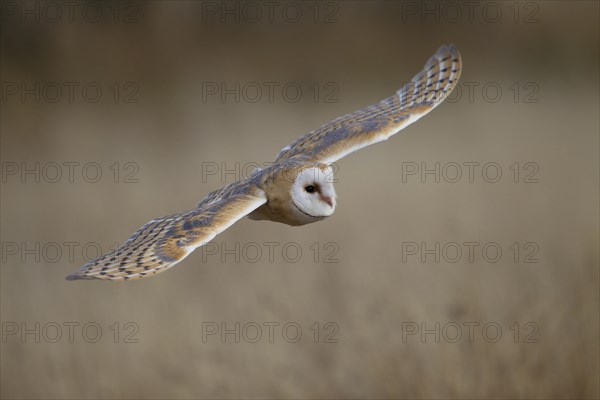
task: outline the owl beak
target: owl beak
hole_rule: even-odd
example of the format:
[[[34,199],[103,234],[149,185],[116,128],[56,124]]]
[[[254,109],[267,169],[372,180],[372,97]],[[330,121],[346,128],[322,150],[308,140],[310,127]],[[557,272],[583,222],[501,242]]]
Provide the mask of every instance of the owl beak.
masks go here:
[[[331,207],[333,207],[333,201],[331,197],[320,195],[320,199],[324,202],[328,204]]]

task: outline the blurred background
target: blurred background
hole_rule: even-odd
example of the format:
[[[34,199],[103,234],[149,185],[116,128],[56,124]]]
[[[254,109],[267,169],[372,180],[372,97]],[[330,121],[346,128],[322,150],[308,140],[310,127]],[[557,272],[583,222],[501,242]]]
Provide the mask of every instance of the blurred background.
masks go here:
[[[3,2],[1,29],[1,245],[1,397],[11,398],[599,398],[599,344],[598,204],[599,158],[598,3],[585,1],[484,2],[219,2],[156,1],[88,3]],[[438,47],[453,42],[461,52],[465,69],[455,94],[431,114],[392,139],[349,156],[337,163],[338,208],[333,218],[298,228],[243,219],[165,275],[134,282],[66,281],[64,276],[123,240],[149,219],[192,208],[206,194],[272,160],[287,143],[332,119],[389,96],[417,73]]]

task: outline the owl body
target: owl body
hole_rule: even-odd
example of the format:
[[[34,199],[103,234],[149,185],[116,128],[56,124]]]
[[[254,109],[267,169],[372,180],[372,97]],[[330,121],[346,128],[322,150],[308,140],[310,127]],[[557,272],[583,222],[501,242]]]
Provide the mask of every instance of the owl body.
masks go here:
[[[263,173],[258,185],[264,192],[266,197],[266,202],[247,216],[253,220],[267,220],[286,224],[292,226],[299,226],[320,221],[332,215],[335,210],[336,202],[336,196],[332,181],[333,171],[329,165],[316,163],[305,163],[297,160],[293,160]]]
[[[255,220],[265,220],[298,226],[320,221],[332,215],[337,205],[336,194],[333,185],[333,170],[329,164],[364,147],[386,140],[425,115],[446,99],[458,82],[462,68],[462,61],[457,49],[451,45],[441,47],[428,61],[418,74],[393,95],[372,105],[335,119],[296,140],[281,150],[273,163],[264,169],[257,169],[247,178],[227,185],[221,189],[210,193],[192,210],[151,220],[140,228],[118,249],[87,263],[78,271],[67,276],[68,280],[85,279],[98,279],[118,281],[142,278],[160,273],[179,263],[195,249],[210,241],[217,235],[245,216]]]

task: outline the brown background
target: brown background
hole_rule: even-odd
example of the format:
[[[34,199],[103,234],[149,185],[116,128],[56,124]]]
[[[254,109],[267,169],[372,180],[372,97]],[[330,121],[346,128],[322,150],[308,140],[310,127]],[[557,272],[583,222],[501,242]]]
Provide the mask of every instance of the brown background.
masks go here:
[[[242,398],[262,397],[311,398],[598,398],[598,165],[598,2],[554,1],[520,3],[517,24],[512,2],[496,2],[503,14],[495,24],[483,18],[481,3],[469,22],[466,15],[452,24],[450,11],[422,22],[400,3],[375,1],[322,4],[317,24],[313,20],[315,3],[302,3],[303,18],[297,24],[285,20],[277,7],[272,24],[265,15],[259,22],[208,15],[199,2],[153,2],[130,8],[105,4],[100,22],[86,22],[77,11],[74,22],[21,19],[3,10],[1,70],[4,96],[7,83],[97,82],[104,91],[100,102],[86,102],[78,90],[72,103],[65,94],[56,102],[9,95],[2,101],[1,154],[3,165],[63,162],[98,163],[104,174],[98,183],[85,182],[77,168],[74,182],[8,176],[2,183],[1,228],[3,248],[1,275],[1,319],[5,329],[15,324],[63,324],[63,337],[56,343],[27,336],[9,335],[1,345],[1,394],[3,398]],[[465,61],[462,81],[478,84],[471,102],[465,92],[388,142],[361,151],[339,162],[337,190],[340,204],[332,219],[298,228],[244,219],[214,240],[221,246],[280,243],[273,260],[209,256],[196,252],[171,271],[153,279],[122,284],[65,281],[63,277],[86,262],[80,251],[85,243],[96,243],[104,249],[124,239],[147,220],[190,208],[207,193],[226,183],[216,176],[201,178],[206,163],[225,163],[227,168],[271,161],[282,146],[331,119],[386,97],[412,77],[441,44],[456,43]],[[504,251],[499,263],[486,262],[479,250],[472,263],[464,256],[456,263],[412,256],[402,262],[402,242],[427,243],[496,242]],[[474,182],[409,178],[402,182],[402,168],[409,162],[443,165],[468,162],[498,162],[504,174],[498,183],[487,183],[477,168]],[[202,82],[299,84],[304,91],[298,102],[287,101],[276,89],[274,100],[202,98]],[[268,342],[266,327],[258,343],[211,337],[202,342],[202,325],[207,322],[234,324],[278,322],[273,344]],[[10,243],[31,247],[78,241],[74,259],[13,255],[6,251]],[[459,342],[414,335],[402,340],[406,322],[464,326]],[[465,322],[499,324],[503,333],[497,344],[484,339],[479,328],[470,343]],[[510,247],[513,242],[537,244],[537,263],[513,262]],[[511,164],[536,163],[538,183],[513,183]],[[114,183],[110,166],[135,162],[137,183]],[[112,83],[137,85],[136,103],[114,102]],[[313,83],[337,85],[336,102],[314,101]],[[296,322],[304,333],[297,344],[282,339],[280,327],[289,322]],[[80,326],[92,322],[104,328],[101,340],[92,344],[83,339]],[[304,251],[297,263],[282,258],[281,247],[288,243],[295,243]],[[481,88],[489,82],[502,88],[502,96],[495,103],[484,97]],[[136,323],[138,343],[123,343],[124,323]],[[337,343],[324,343],[325,322],[335,322]],[[338,263],[325,263],[323,245],[333,241]],[[114,21],[113,7],[132,13],[133,22]],[[525,343],[526,325],[538,327],[537,343]],[[80,323],[70,344],[63,323]],[[119,322],[120,343],[114,343],[110,325]],[[315,344],[310,326],[319,321],[321,335]],[[317,241],[322,251],[316,261],[309,247]],[[521,334],[515,344],[511,325],[518,321]]]

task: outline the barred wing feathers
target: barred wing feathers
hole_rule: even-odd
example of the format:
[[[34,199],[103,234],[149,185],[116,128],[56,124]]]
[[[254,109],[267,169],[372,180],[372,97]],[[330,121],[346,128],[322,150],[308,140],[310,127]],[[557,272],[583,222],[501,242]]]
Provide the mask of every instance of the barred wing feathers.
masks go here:
[[[385,140],[430,112],[451,94],[461,74],[462,64],[459,52],[453,45],[443,46],[428,60],[423,69],[394,95],[375,104],[338,118],[303,136],[281,150],[276,158],[276,162],[300,156],[304,161],[331,163],[353,152],[370,145]]]
[[[110,253],[88,262],[78,271],[67,276],[67,280],[88,279],[121,280],[138,279],[158,274],[170,268],[180,262],[198,247],[202,246],[236,222],[266,202],[265,194],[257,188],[249,188],[242,193],[238,192],[229,197],[222,198],[196,209],[152,220],[136,231],[122,246]]]

